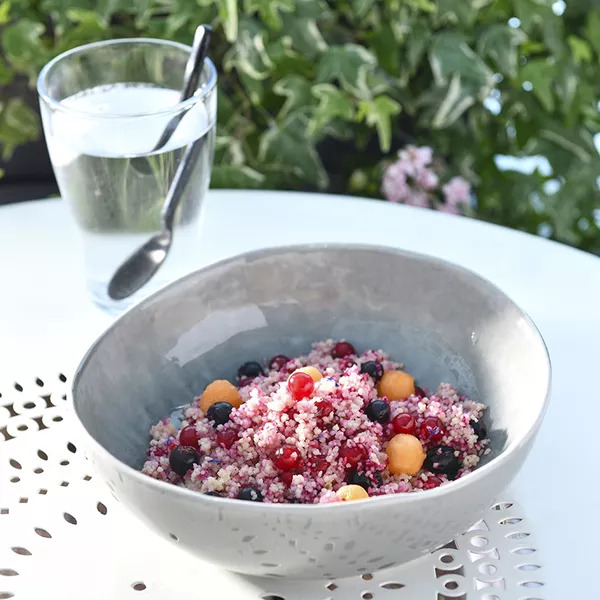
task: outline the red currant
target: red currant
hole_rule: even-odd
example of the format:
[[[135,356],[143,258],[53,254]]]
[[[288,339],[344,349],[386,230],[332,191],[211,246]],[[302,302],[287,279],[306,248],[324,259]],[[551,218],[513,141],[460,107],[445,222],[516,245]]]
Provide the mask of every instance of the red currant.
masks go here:
[[[290,471],[298,466],[300,459],[300,455],[297,449],[292,446],[287,445],[281,447],[276,450],[272,458],[273,462],[277,468],[283,471]]]
[[[324,418],[330,416],[334,412],[334,408],[332,403],[327,400],[322,400],[316,403],[317,410],[318,417]]]
[[[238,437],[238,433],[234,430],[230,429],[225,429],[217,433],[217,443],[222,447],[227,449],[231,448],[233,444],[237,441]]]
[[[440,442],[446,433],[440,420],[435,417],[428,417],[422,423],[419,430],[419,436],[423,442],[429,442],[436,443]]]
[[[280,480],[287,486],[291,485],[294,474],[296,474],[291,471],[283,471],[279,476]]]
[[[416,426],[414,418],[410,414],[406,413],[402,413],[393,418],[392,423],[395,433],[402,434],[414,434]]]
[[[191,446],[197,449],[198,447],[198,435],[195,426],[187,426],[181,430],[179,437],[180,444],[184,446]]]
[[[311,396],[314,391],[314,382],[312,378],[309,374],[299,371],[297,371],[290,376],[288,380],[288,387],[293,399],[298,401]]]
[[[279,371],[283,369],[290,359],[283,355],[275,355],[269,362],[269,369]]]
[[[344,341],[336,343],[332,350],[332,357],[337,359],[346,357],[347,356],[356,354],[355,349],[351,343]]]
[[[345,459],[347,465],[354,468],[361,462],[365,460],[367,456],[367,453],[365,449],[359,446],[355,446],[351,447],[344,445],[340,450],[339,455],[341,459]]]

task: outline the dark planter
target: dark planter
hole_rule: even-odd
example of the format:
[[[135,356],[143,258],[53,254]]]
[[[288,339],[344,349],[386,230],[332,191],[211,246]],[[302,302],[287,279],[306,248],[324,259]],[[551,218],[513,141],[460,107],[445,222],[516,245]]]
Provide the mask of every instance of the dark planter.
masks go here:
[[[0,160],[0,167],[5,173],[0,180],[0,204],[42,198],[58,192],[44,138],[42,134],[39,140],[18,147],[11,158],[7,161]],[[19,97],[39,115],[39,106],[36,92],[30,88],[24,78],[19,78],[9,85],[0,86],[0,99]]]

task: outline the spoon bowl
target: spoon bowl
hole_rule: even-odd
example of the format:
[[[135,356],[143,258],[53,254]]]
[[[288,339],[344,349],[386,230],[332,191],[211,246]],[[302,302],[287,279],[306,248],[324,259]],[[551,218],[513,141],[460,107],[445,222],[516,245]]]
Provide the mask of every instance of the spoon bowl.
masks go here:
[[[172,230],[164,230],[152,237],[129,257],[118,269],[109,283],[108,292],[110,297],[116,300],[121,300],[127,298],[144,285],[156,272],[166,259],[171,246],[172,236]]]

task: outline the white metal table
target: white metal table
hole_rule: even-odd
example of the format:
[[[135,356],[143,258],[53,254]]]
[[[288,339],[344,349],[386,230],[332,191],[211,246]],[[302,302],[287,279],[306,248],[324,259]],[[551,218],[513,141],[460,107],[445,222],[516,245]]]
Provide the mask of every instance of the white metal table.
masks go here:
[[[546,240],[469,219],[380,202],[328,195],[278,192],[212,191],[205,202],[198,267],[249,249],[304,242],[357,242],[387,245],[439,256],[464,266],[490,279],[512,297],[536,322],[548,345],[553,365],[553,399],[532,454],[506,495],[523,508],[544,560],[544,589],[524,589],[521,596],[505,596],[500,588],[476,598],[559,598],[593,598],[600,588],[595,571],[595,547],[600,535],[600,520],[597,515],[599,493],[597,380],[600,340],[600,259]],[[57,199],[8,206],[0,209],[0,378],[2,382],[26,380],[39,373],[70,373],[87,346],[113,319],[93,306],[86,293],[77,232],[65,205]],[[394,586],[357,596],[377,599],[381,590],[391,593]],[[0,597],[6,579],[0,576]],[[338,594],[329,589],[330,598],[343,597]],[[448,590],[448,598],[461,597]]]

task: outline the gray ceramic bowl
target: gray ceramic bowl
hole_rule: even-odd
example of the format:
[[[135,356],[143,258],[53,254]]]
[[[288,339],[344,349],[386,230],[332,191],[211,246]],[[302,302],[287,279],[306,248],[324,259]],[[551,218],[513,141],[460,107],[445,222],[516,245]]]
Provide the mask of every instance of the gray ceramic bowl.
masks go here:
[[[530,319],[496,287],[472,273],[442,261],[402,251],[374,247],[333,245],[292,247],[252,252],[202,269],[170,285],[124,314],[91,348],[80,365],[73,384],[74,411],[83,428],[82,444],[116,496],[153,530],[199,556],[233,570],[253,574],[298,577],[337,577],[380,569],[408,561],[448,541],[478,519],[517,472],[528,453],[541,422],[549,395],[550,365],[544,342]],[[138,471],[144,460],[150,426],[199,393],[210,380],[233,377],[237,366],[247,360],[305,353],[312,341],[330,338],[349,338],[359,350],[375,347],[387,350],[427,388],[447,380],[472,397],[489,405],[492,453],[474,473],[434,490],[331,505],[274,505],[210,497],[148,478]]]

